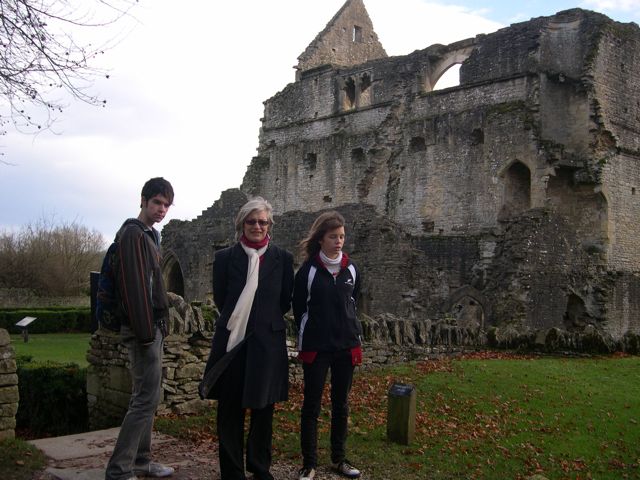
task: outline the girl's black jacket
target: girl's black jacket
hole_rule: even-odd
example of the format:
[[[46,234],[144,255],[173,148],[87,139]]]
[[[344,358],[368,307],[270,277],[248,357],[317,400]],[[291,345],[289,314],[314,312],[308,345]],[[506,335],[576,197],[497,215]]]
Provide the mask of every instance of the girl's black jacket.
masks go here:
[[[317,256],[304,262],[295,275],[293,302],[293,311],[298,330],[298,350],[308,352],[329,352],[352,348],[360,345],[362,329],[356,315],[356,300],[361,284],[360,273],[354,263],[343,252],[343,260],[340,272],[335,278],[324,266]]]

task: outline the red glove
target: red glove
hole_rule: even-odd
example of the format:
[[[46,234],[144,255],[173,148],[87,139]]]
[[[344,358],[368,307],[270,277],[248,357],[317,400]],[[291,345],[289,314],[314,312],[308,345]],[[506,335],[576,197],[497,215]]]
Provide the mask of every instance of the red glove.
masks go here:
[[[352,364],[354,366],[362,364],[362,350],[361,346],[356,346],[358,347],[353,347],[351,350]]]

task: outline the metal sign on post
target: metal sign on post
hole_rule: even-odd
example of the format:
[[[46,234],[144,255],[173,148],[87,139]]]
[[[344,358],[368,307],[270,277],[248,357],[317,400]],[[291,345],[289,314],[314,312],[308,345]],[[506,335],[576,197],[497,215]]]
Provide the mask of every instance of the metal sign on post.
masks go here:
[[[14,325],[22,329],[22,333],[24,342],[28,342],[28,325],[32,323],[38,317],[25,317]]]

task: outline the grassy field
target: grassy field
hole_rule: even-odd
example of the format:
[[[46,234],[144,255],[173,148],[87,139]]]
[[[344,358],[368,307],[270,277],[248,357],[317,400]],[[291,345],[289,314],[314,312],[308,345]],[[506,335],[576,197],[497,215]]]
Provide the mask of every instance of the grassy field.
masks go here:
[[[608,479],[612,480],[640,478],[640,357],[615,357],[588,359],[513,357],[502,354],[478,354],[463,359],[416,363],[374,372],[359,372],[356,376],[351,397],[351,422],[347,456],[363,470],[367,479],[399,478],[416,480],[485,479],[524,479],[537,473],[551,479]],[[394,381],[413,384],[417,391],[416,439],[408,446],[390,443],[386,438],[386,412],[388,388]],[[298,425],[301,400],[301,385],[292,385],[290,402],[277,405],[274,427],[274,455],[300,464]],[[158,419],[157,427],[165,432],[191,439],[215,437],[214,412],[206,416]],[[320,462],[329,463],[328,435],[330,420],[327,408],[323,408],[320,423]],[[324,406],[329,404],[326,391]]]
[[[11,335],[11,343],[15,350],[17,356],[26,355],[30,356],[36,361],[52,361],[64,363],[75,363],[81,366],[87,366],[86,355],[89,347],[89,343],[91,335],[88,333],[72,333],[68,334],[29,334],[29,341],[25,343],[21,335]]]
[[[32,478],[34,472],[44,467],[45,463],[45,455],[35,447],[19,439],[6,439],[0,441],[0,477],[4,480],[28,480]]]

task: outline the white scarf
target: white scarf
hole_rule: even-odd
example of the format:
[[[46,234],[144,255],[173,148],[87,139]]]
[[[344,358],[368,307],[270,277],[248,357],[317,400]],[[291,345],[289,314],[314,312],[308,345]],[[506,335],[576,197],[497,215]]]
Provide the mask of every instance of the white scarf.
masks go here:
[[[338,255],[335,259],[332,259],[327,256],[320,249],[319,255],[322,262],[330,273],[335,276],[339,273],[341,266],[342,259],[343,255],[341,250]]]
[[[259,258],[266,251],[268,244],[258,250],[248,247],[241,242],[240,243],[248,257],[248,267],[246,283],[237,301],[233,311],[227,323],[227,328],[230,332],[226,350],[228,352],[241,342],[245,338],[246,329],[254,298],[258,285],[260,263]]]

